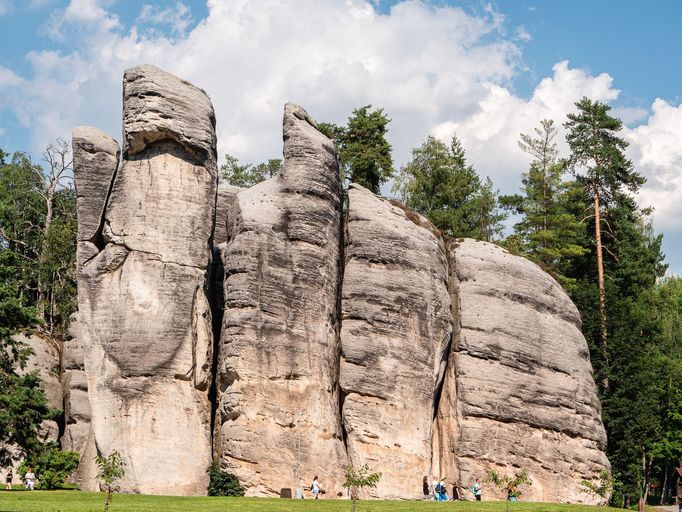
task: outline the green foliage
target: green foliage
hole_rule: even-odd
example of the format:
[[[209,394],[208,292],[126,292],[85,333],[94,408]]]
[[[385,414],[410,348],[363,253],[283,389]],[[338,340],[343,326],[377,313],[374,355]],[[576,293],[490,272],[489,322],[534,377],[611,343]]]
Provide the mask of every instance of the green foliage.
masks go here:
[[[585,491],[598,497],[607,499],[612,494],[613,486],[613,479],[606,469],[601,469],[598,476],[595,480],[583,480],[579,483],[584,489]]]
[[[575,182],[563,180],[565,165],[559,163],[557,145],[555,140],[558,131],[552,120],[542,120],[540,128],[535,128],[535,136],[522,134],[518,145],[534,158],[528,171],[522,174],[522,183],[521,194],[500,197],[503,207],[521,216],[519,221],[514,226],[514,233],[504,244],[514,252],[522,254],[538,264],[556,278],[568,290],[576,281],[568,278],[564,274],[565,269],[570,266],[571,260],[589,252],[582,244],[585,227],[577,217],[576,210],[582,210],[582,198]]]
[[[235,497],[244,496],[245,492],[238,479],[235,475],[222,470],[218,464],[212,464],[208,470],[209,475],[208,496],[228,496]]]
[[[75,249],[76,231],[75,194],[72,188],[58,185],[69,164],[64,160],[64,168],[53,168],[46,174],[23,153],[15,153],[8,162],[4,151],[0,160],[0,442],[0,465],[10,464],[12,455],[6,446],[15,444],[20,447],[20,456],[28,458],[42,456],[46,453],[38,434],[38,427],[43,420],[55,417],[58,412],[49,410],[44,394],[40,389],[37,375],[32,374],[20,376],[16,370],[23,368],[30,351],[11,336],[22,330],[38,327],[47,338],[58,337],[65,329],[68,317],[75,308],[76,289],[75,282]],[[51,145],[45,156],[49,164],[55,163],[55,146]],[[64,157],[69,154],[63,140],[58,146]]]
[[[430,135],[421,146],[412,150],[412,159],[400,170],[392,190],[403,203],[426,216],[433,224],[447,235],[455,237],[473,237],[480,234],[478,197],[481,187],[479,176],[471,165],[467,165],[465,152],[459,140],[454,135],[449,147]]]
[[[109,456],[105,457],[99,455],[95,457],[95,462],[98,467],[98,473],[97,478],[107,487],[111,487],[116,479],[124,478],[126,465],[118,451],[114,450]]]
[[[271,159],[264,163],[260,163],[256,165],[250,164],[240,164],[238,159],[230,154],[225,154],[225,163],[219,167],[219,181],[230,185],[247,188],[273,177],[281,171],[282,163],[281,159]]]
[[[355,468],[349,465],[346,469],[345,480],[342,485],[344,488],[349,490],[353,504],[351,509],[355,511],[358,498],[358,492],[367,487],[373,488],[376,487],[381,478],[381,472],[373,472],[367,464],[364,464],[361,468]]]
[[[53,442],[37,454],[31,456],[20,465],[19,474],[23,480],[29,466],[32,467],[39,483],[38,489],[49,490],[60,488],[68,477],[77,469],[79,463],[80,457],[79,453],[72,451],[62,451],[57,443]]]
[[[389,120],[383,112],[382,108],[371,110],[371,104],[354,110],[345,127],[340,127],[330,123],[319,123],[318,128],[334,142],[337,150],[342,180],[348,179],[365,187],[378,195],[380,191],[380,185],[386,182],[394,173],[392,157],[391,153],[392,149],[386,138]]]
[[[568,114],[568,120],[564,125],[568,131],[566,139],[571,151],[570,164],[579,181],[584,184],[592,191],[599,189],[603,206],[608,207],[618,191],[623,188],[636,193],[646,180],[634,169],[632,162],[625,155],[624,151],[628,144],[625,140],[617,135],[622,128],[622,121],[609,115],[611,107],[606,104],[584,97],[575,104],[579,112]]]
[[[103,483],[107,490],[107,495],[103,511],[107,512],[111,502],[114,489],[113,485],[114,481],[124,477],[126,464],[118,451],[114,450],[109,456],[105,457],[99,455],[94,458],[95,462],[98,467],[98,473],[97,478]]]
[[[505,492],[508,498],[513,497],[519,497],[521,493],[518,488],[524,485],[532,486],[532,482],[529,477],[527,470],[523,469],[516,472],[513,476],[505,475],[500,475],[495,469],[490,469],[487,471],[486,482],[491,483]]]
[[[502,222],[506,219],[507,215],[501,211],[499,199],[499,190],[494,190],[492,181],[488,176],[475,197],[475,202],[477,218],[476,223],[476,230],[473,235],[474,238],[489,242],[495,242],[501,238],[504,228]]]

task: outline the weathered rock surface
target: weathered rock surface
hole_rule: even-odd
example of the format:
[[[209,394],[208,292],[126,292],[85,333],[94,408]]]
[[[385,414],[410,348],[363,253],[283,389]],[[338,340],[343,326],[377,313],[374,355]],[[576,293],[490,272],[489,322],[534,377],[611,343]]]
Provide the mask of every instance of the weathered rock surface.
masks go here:
[[[84,350],[80,328],[76,314],[71,319],[68,336],[63,346],[61,379],[64,397],[64,431],[60,440],[62,449],[79,452],[81,456],[78,469],[71,478],[81,490],[99,491],[99,484],[97,480],[97,469],[94,459],[97,454],[91,420],[91,409],[88,394],[87,378],[84,365]]]
[[[580,481],[595,476],[601,468],[608,468],[608,462],[603,452],[606,440],[586,343],[581,333],[579,312],[557,282],[530,261],[513,255],[494,245],[466,239],[449,244],[450,267],[456,269],[452,284],[458,305],[454,350],[443,391],[436,423],[439,434],[440,472],[468,486],[477,477],[484,477],[489,467],[511,475],[520,468],[526,468],[534,485],[524,490],[524,499],[535,501],[590,502],[596,499],[580,491]],[[456,411],[456,422],[451,420]]]
[[[284,112],[284,162],[281,174],[248,189],[217,185],[215,121],[210,101],[203,91],[152,66],[140,66],[124,73],[123,161],[115,139],[87,126],[74,130],[74,165],[79,219],[78,264],[80,331],[64,344],[62,382],[66,423],[61,445],[84,454],[76,479],[82,488],[95,488],[93,455],[118,450],[128,464],[122,490],[155,494],[206,494],[207,468],[212,460],[237,476],[249,495],[266,496],[297,486],[299,453],[303,486],[317,474],[330,497],[342,492],[345,465],[369,464],[383,479],[366,497],[421,498],[423,476],[441,475],[465,487],[494,467],[506,475],[525,467],[534,485],[523,492],[527,500],[595,502],[580,490],[580,480],[593,478],[609,464],[604,454],[605,435],[578,311],[557,283],[537,266],[490,244],[468,240],[446,240],[423,216],[354,184],[349,188],[346,221],[335,150],[303,108],[287,103]],[[41,346],[41,357],[53,357]]]
[[[343,281],[340,380],[343,397],[343,419],[350,462],[358,467],[366,463],[382,472],[382,478],[372,495],[377,497],[415,499],[423,497],[421,476],[430,474],[432,427],[436,397],[445,368],[452,327],[451,305],[447,285],[447,264],[444,245],[438,232],[428,220],[412,211],[378,197],[363,187],[352,185],[349,189],[345,271]]]
[[[325,489],[333,496],[341,489],[346,458],[342,437],[337,383],[339,342],[338,321],[339,266],[342,216],[342,191],[333,144],[318,131],[314,122],[302,108],[287,103],[284,113],[284,165],[280,175],[239,193],[228,214],[227,245],[223,248],[225,308],[217,374],[219,395],[215,437],[216,451],[224,467],[239,477],[249,495],[272,495],[296,483],[297,443],[300,439],[302,477],[307,483],[318,473]]]
[[[212,332],[210,308],[206,294],[217,181],[213,108],[204,92],[188,83],[149,65],[127,70],[124,77],[124,157],[120,168],[116,171],[115,147],[107,136],[80,128],[74,134],[74,171],[78,193],[79,223],[102,236],[78,243],[79,311],[94,435],[98,452],[106,455],[117,449],[127,462],[127,474],[120,484],[125,491],[158,494],[204,494],[207,482],[206,469],[211,461],[209,385],[211,381]],[[100,193],[108,176],[114,177],[108,197]]]

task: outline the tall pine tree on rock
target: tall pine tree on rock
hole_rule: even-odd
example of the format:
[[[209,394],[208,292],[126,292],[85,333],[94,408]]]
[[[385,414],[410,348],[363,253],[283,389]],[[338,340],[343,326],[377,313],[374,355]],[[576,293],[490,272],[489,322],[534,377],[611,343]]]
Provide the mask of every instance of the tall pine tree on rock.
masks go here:
[[[609,358],[603,252],[605,248],[602,238],[602,209],[609,206],[620,190],[627,190],[634,193],[645,183],[644,177],[634,170],[632,162],[626,157],[624,151],[628,144],[618,133],[622,127],[622,121],[609,115],[610,107],[603,103],[584,97],[576,103],[577,112],[568,115],[568,120],[564,125],[568,131],[566,139],[571,150],[570,163],[578,181],[592,197],[592,215],[594,219],[594,238],[596,249],[602,354],[605,368],[603,386],[606,391],[609,386],[608,376]]]

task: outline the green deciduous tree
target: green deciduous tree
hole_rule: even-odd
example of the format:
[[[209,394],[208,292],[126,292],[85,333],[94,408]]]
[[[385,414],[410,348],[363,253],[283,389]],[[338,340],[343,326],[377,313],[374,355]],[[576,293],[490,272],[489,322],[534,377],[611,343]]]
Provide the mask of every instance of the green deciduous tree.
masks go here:
[[[337,149],[340,171],[342,180],[348,179],[365,187],[377,194],[380,192],[380,186],[393,176],[394,172],[391,153],[392,149],[386,138],[390,121],[384,113],[382,108],[371,110],[372,106],[368,105],[354,110],[352,115],[348,119],[347,125],[343,127],[328,123],[319,123],[318,128],[334,142]]]
[[[107,512],[112,500],[114,488],[114,483],[116,480],[124,477],[126,464],[118,451],[115,450],[106,457],[100,455],[95,458],[95,462],[98,467],[98,473],[97,478],[103,483],[107,490],[107,496],[105,502],[104,511]]]
[[[363,488],[368,487],[372,488],[376,487],[381,478],[381,473],[377,472],[373,472],[367,464],[365,464],[359,468],[355,468],[352,466],[347,466],[346,471],[345,480],[342,486],[349,491],[352,501],[352,512],[356,511],[357,502],[359,498],[358,494]]]
[[[570,162],[579,183],[583,184],[592,198],[592,213],[594,217],[594,234],[599,302],[601,347],[603,354],[603,361],[608,369],[610,353],[609,355],[603,251],[604,247],[602,236],[603,220],[602,209],[608,207],[622,189],[626,189],[631,192],[636,192],[646,180],[635,171],[631,162],[626,157],[624,151],[628,143],[618,135],[623,123],[618,119],[609,115],[610,107],[603,103],[583,98],[576,103],[577,112],[568,115],[568,120],[564,126],[569,130],[566,138],[571,151]],[[608,389],[609,383],[607,370],[603,386]]]
[[[219,171],[219,182],[235,186],[247,188],[261,182],[274,176],[280,172],[282,167],[282,161],[279,159],[271,159],[266,162],[257,164],[240,164],[238,159],[230,154],[225,154],[225,163],[220,166]]]
[[[449,146],[431,136],[421,146],[412,150],[412,158],[399,172],[392,190],[402,202],[429,218],[433,224],[449,236],[462,237],[478,237],[482,231],[480,224],[479,197],[481,186],[480,179],[471,165],[467,165],[465,151],[460,141],[454,135]]]

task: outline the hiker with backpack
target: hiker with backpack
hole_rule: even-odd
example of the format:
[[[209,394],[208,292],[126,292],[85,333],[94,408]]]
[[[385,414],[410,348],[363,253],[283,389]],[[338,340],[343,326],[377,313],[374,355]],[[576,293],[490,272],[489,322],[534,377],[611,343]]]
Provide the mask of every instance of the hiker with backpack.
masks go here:
[[[447,492],[445,478],[443,477],[442,476],[439,482],[436,486],[436,492],[438,496],[438,501],[447,501]]]

